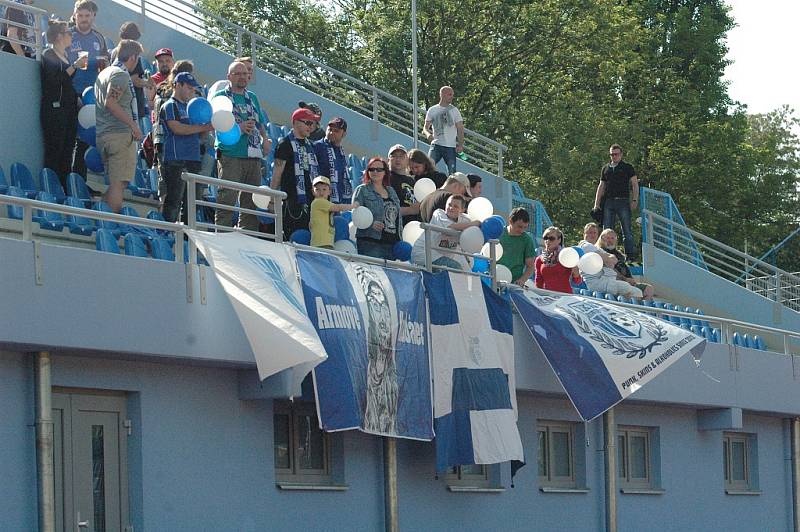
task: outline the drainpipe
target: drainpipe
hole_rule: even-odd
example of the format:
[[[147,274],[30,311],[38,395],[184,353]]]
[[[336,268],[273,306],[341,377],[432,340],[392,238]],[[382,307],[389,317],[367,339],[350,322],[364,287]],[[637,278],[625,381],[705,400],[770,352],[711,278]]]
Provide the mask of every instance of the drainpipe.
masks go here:
[[[384,473],[385,532],[399,532],[398,488],[397,485],[397,456],[396,439],[389,437],[383,437]]]
[[[605,498],[606,532],[617,532],[617,496],[616,477],[617,467],[616,460],[617,456],[616,443],[616,426],[615,422],[614,409],[612,408],[605,413],[603,418],[604,424],[605,454],[604,452],[605,480]]]
[[[36,400],[36,423],[37,482],[38,496],[38,520],[40,532],[55,532],[55,510],[54,453],[54,432],[52,412],[51,364],[50,353],[46,351],[36,353],[35,360]]]
[[[793,531],[800,532],[800,418],[795,417],[792,421],[792,428],[791,432],[792,438],[792,475],[793,495],[792,499],[793,509]]]

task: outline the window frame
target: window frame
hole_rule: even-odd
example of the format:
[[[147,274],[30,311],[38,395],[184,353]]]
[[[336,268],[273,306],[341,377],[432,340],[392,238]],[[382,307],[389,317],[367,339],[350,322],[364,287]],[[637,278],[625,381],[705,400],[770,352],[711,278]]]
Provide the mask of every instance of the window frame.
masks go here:
[[[549,488],[579,489],[579,477],[577,473],[578,461],[576,457],[576,428],[573,422],[538,420],[537,425],[537,475],[540,487]],[[566,476],[558,476],[554,474],[553,467],[554,462],[553,445],[553,433],[567,433],[568,455],[570,475]],[[543,460],[544,466],[544,475],[540,474],[540,467]],[[542,450],[541,440],[543,434],[545,445]]]
[[[759,494],[758,487],[757,464],[757,442],[754,434],[735,432],[723,432],[723,473],[724,487],[727,494]],[[733,480],[733,463],[732,448],[734,443],[741,443],[743,447],[742,459],[743,458],[742,468],[745,478],[741,480]]]
[[[632,426],[617,426],[616,442],[617,450],[617,480],[621,489],[641,489],[648,490],[657,488],[656,456],[659,450],[655,447],[657,439],[654,433],[654,429],[650,427]],[[646,474],[644,478],[631,478],[631,441],[632,437],[644,437],[645,465]]]
[[[275,473],[275,480],[278,485],[287,484],[312,485],[333,485],[332,444],[330,435],[320,429],[322,436],[322,453],[323,467],[319,469],[310,469],[300,468],[297,459],[299,444],[301,419],[305,417],[312,417],[316,423],[316,408],[314,403],[297,401],[283,401],[275,400],[273,404],[273,461]],[[275,451],[278,447],[276,426],[276,416],[288,416],[288,434],[289,444],[288,448],[289,462],[289,468],[278,468]]]
[[[444,479],[448,486],[486,488],[492,488],[492,476],[490,470],[491,466],[487,465],[475,464],[481,468],[482,474],[465,473],[463,468],[475,466],[454,466],[448,469],[444,476]]]

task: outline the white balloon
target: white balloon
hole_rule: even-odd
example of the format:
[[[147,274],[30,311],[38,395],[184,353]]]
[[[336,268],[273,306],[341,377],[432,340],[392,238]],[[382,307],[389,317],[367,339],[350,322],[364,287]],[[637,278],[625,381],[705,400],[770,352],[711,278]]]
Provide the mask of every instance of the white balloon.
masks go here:
[[[412,221],[404,225],[402,237],[404,241],[412,245],[413,246],[420,236],[424,234],[424,230],[419,226],[421,225],[419,221]]]
[[[89,105],[85,105],[79,110],[78,117],[78,122],[84,129],[88,129],[96,126],[96,107],[93,103]]]
[[[344,239],[343,240],[339,240],[334,243],[334,249],[338,251],[350,254],[356,255],[357,251],[355,246],[352,241]]]
[[[356,233],[357,229],[354,223],[352,221],[350,222],[349,223],[349,239],[353,241],[357,240],[356,239]]]
[[[218,80],[209,88],[208,95],[209,100],[213,99],[215,94],[220,91],[227,89],[231,83],[227,80]]]
[[[226,96],[221,95],[219,96],[213,97],[210,101],[213,111],[223,110],[233,112],[233,103],[231,99]]]
[[[585,273],[591,275],[599,273],[603,267],[603,261],[601,256],[597,253],[593,252],[589,252],[579,259],[578,265],[580,270]]]
[[[373,224],[373,214],[366,206],[360,206],[353,210],[352,215],[352,220],[355,225],[359,229],[365,229],[369,227]]]
[[[573,247],[566,247],[561,249],[559,253],[558,260],[560,264],[566,268],[571,269],[578,265],[580,256],[577,250]]]
[[[414,195],[417,202],[421,201],[428,195],[436,190],[436,186],[433,180],[429,178],[420,178],[414,185]]]
[[[525,283],[525,287],[528,288],[532,289],[535,288],[535,283],[533,279],[528,279]]]
[[[459,242],[462,250],[467,253],[474,254],[479,252],[484,244],[484,237],[482,232],[479,227],[471,226],[462,231]]]
[[[511,283],[513,280],[512,274],[509,268],[504,265],[498,264],[496,267],[496,277],[498,282]]]
[[[503,255],[503,246],[499,243],[495,243],[495,260],[499,260]],[[482,247],[480,253],[483,257],[490,258],[490,243],[486,242]]]
[[[253,194],[252,197],[253,203],[259,208],[263,209],[267,209],[271,201],[271,197],[267,195]],[[259,189],[269,190],[269,187],[265,186],[260,186]]]
[[[491,201],[483,197],[478,197],[470,201],[467,213],[470,218],[474,220],[483,221],[493,215],[494,211]]]
[[[233,113],[230,110],[219,109],[215,111],[214,110],[211,121],[212,125],[217,132],[226,132],[231,130],[236,123]]]

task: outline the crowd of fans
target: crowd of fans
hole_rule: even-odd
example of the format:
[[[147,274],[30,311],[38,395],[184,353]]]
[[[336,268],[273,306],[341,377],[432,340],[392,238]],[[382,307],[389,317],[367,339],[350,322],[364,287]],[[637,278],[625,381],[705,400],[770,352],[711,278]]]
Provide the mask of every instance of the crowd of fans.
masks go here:
[[[51,19],[46,32],[47,47],[42,57],[42,97],[41,118],[44,135],[45,166],[54,170],[65,186],[70,171],[86,177],[84,154],[91,144],[76,134],[83,93],[93,87],[96,110],[96,143],[110,184],[103,198],[116,213],[122,208],[123,192],[143,158],[158,174],[161,211],[166,221],[186,221],[186,189],[181,172],[214,174],[221,179],[257,186],[261,184],[269,155],[274,155],[270,186],[288,194],[283,204],[283,238],[288,240],[299,231],[309,231],[311,245],[329,248],[334,245],[334,214],[361,206],[371,211],[373,223],[355,232],[357,250],[360,255],[389,259],[395,254],[395,245],[403,239],[403,225],[416,221],[459,232],[480,224],[465,215],[470,200],[481,195],[481,176],[456,172],[456,163],[464,149],[464,123],[460,111],[453,105],[454,91],[448,85],[439,90],[439,102],[427,110],[423,132],[431,144],[428,153],[397,144],[389,148],[386,158],[374,156],[367,165],[360,185],[352,189],[347,156],[342,144],[349,128],[344,118],[334,116],[323,129],[321,107],[301,101],[291,116],[291,130],[273,147],[267,129],[269,120],[255,93],[247,89],[255,67],[250,57],[238,57],[229,66],[225,83],[215,84],[207,95],[193,75],[194,65],[189,59],[176,60],[171,47],[158,48],[149,65],[139,42],[141,31],[134,22],[123,23],[114,48],[94,26],[98,8],[93,0],[76,0],[69,22]],[[626,262],[637,258],[630,221],[638,199],[638,181],[633,167],[622,159],[622,148],[615,144],[610,148],[611,161],[603,167],[591,215],[598,223],[587,224],[580,247],[603,257],[603,270],[591,274],[561,265],[557,257],[564,246],[562,231],[550,226],[544,232],[539,253],[528,231],[531,216],[523,207],[512,210],[499,240],[504,252],[498,263],[510,268],[513,282],[522,285],[534,277],[536,286],[566,292],[584,282],[589,289],[636,298],[652,298],[653,287],[634,281]],[[230,98],[239,133],[237,142],[222,142],[211,124],[190,123],[188,103],[197,96]],[[216,196],[215,223],[255,231],[266,229],[255,214],[242,212],[235,216],[233,205],[256,211],[252,195],[221,187]],[[5,12],[3,50],[22,55],[32,55],[29,14],[10,6]],[[459,269],[470,269],[468,258],[439,250],[460,250],[458,237],[450,231],[434,233],[437,243],[432,264]],[[429,178],[437,189],[418,201],[415,195],[415,183]],[[424,265],[424,234],[412,245],[411,260]],[[625,255],[616,249],[615,218],[620,219]],[[208,151],[217,164],[203,172],[203,159]],[[444,160],[449,175],[436,171],[437,161]],[[16,0],[29,5],[32,0]]]

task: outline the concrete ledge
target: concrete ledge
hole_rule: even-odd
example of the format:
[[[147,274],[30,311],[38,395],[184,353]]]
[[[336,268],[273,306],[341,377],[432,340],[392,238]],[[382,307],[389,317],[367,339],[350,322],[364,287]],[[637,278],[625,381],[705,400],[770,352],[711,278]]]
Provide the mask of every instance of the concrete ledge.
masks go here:
[[[717,409],[698,410],[697,414],[698,430],[704,431],[715,430],[741,430],[743,426],[742,415],[742,409],[737,407]]]

